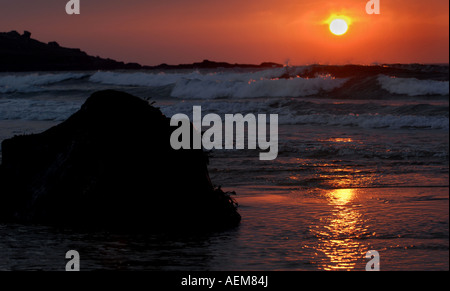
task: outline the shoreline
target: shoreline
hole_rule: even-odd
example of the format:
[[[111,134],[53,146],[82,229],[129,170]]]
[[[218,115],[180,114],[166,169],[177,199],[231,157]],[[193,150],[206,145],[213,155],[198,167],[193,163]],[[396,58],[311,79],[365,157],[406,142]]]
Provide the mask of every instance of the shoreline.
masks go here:
[[[381,255],[381,271],[448,271],[448,253],[449,245],[448,232],[439,232],[439,225],[448,221],[448,188],[441,191],[418,189],[408,195],[398,195],[406,189],[395,189],[388,193],[384,191],[359,193],[353,194],[345,192],[313,197],[309,196],[268,195],[237,197],[243,218],[239,227],[228,231],[201,236],[170,236],[158,235],[142,236],[107,233],[91,233],[75,232],[68,229],[60,230],[45,226],[0,225],[0,234],[5,238],[0,243],[4,259],[0,264],[1,270],[58,270],[64,266],[60,264],[66,249],[75,248],[81,252],[83,270],[195,271],[292,271],[347,270],[364,271],[367,261],[364,256],[368,250],[377,250]],[[416,227],[425,224],[427,228]],[[404,197],[408,200],[400,203]]]

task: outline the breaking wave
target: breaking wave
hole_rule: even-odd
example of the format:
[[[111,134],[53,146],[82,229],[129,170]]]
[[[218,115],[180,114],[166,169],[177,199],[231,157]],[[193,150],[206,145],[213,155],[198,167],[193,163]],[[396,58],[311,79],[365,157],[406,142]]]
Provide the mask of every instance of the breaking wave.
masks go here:
[[[108,71],[84,72],[28,73],[0,74],[0,92],[5,94],[46,92],[59,90],[68,84],[66,81],[72,81],[72,88],[106,89],[111,87],[124,90],[131,88],[138,88],[156,96],[183,99],[254,98],[300,97],[313,96],[341,99],[390,99],[399,96],[413,97],[422,96],[449,96],[448,66],[355,66],[327,66],[313,65],[309,66],[274,68],[262,70],[253,70],[238,68],[233,69],[168,71]],[[66,82],[59,86],[60,82]]]
[[[398,94],[412,96],[439,95],[449,95],[449,81],[423,80],[419,80],[415,78],[400,78],[390,77],[385,75],[381,75],[378,77],[378,81],[382,88],[389,92],[393,94]]]
[[[119,85],[157,87],[172,85],[171,97],[190,99],[209,99],[229,97],[234,98],[271,97],[282,97],[286,96],[295,97],[307,96],[317,94],[323,91],[330,91],[345,84],[346,79],[336,79],[330,76],[319,76],[315,78],[303,78],[299,77],[291,78],[280,78],[284,73],[284,69],[272,69],[262,71],[246,73],[216,73],[202,74],[197,71],[183,74],[179,73],[165,74],[167,73],[128,73],[106,72],[97,72],[88,79],[92,82],[96,82],[104,84]]]
[[[34,74],[20,75],[8,75],[0,76],[0,93],[29,93],[50,90],[44,86],[46,86],[73,79],[77,80],[86,77],[90,75],[83,73],[66,73],[48,74],[44,74],[32,73]]]

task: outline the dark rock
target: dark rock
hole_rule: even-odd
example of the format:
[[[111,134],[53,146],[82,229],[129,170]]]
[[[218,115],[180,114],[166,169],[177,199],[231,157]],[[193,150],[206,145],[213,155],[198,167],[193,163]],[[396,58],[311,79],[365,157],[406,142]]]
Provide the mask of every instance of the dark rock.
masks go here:
[[[190,64],[169,65],[165,63],[151,68],[155,69],[164,70],[168,70],[191,69],[189,70],[196,69],[215,69],[219,68],[228,69],[233,68],[256,69],[279,68],[283,67],[282,65],[274,63],[266,62],[259,65],[247,64],[233,64],[225,62],[218,62],[207,60],[202,60],[204,61]]]
[[[21,36],[18,32],[14,30],[15,31],[11,31],[7,33],[5,33],[5,36],[12,38],[20,38]]]
[[[31,38],[31,33],[27,31],[22,35],[15,31],[4,33],[0,33],[0,72],[41,71],[65,71],[88,70],[138,70],[142,69],[149,70],[209,69],[224,68],[243,68],[260,69],[278,67],[283,66],[275,63],[262,63],[261,65],[243,64],[232,64],[224,62],[217,62],[206,60],[198,63],[174,65],[163,64],[156,66],[145,66],[135,63],[126,63],[109,59],[91,56],[77,48],[68,48],[62,47],[55,41],[44,43]]]
[[[23,36],[24,38],[29,39],[31,38],[31,33],[28,31],[24,31]]]
[[[105,70],[128,69],[128,67],[139,70],[142,66],[134,64],[129,65],[122,62],[118,62],[110,59],[97,58],[89,55],[77,48],[74,49],[61,47],[58,43],[54,42],[44,43],[31,38],[31,33],[26,30],[22,36],[15,31],[5,33],[0,33],[0,71],[11,71],[15,72],[24,71],[54,71],[77,70]]]
[[[47,44],[51,47],[52,47],[56,48],[61,46],[57,43],[58,42],[53,41],[51,42],[50,42]]]
[[[202,150],[173,150],[170,145],[170,135],[175,128],[170,126],[170,120],[144,100],[125,93],[109,90],[94,93],[77,112],[64,122],[40,134],[13,137],[2,142],[3,163],[0,167],[0,220],[5,221],[70,225],[85,227],[104,227],[129,230],[180,229],[190,230],[207,229],[218,229],[236,226],[240,220],[236,204],[229,194],[213,187],[207,171],[207,157]]]

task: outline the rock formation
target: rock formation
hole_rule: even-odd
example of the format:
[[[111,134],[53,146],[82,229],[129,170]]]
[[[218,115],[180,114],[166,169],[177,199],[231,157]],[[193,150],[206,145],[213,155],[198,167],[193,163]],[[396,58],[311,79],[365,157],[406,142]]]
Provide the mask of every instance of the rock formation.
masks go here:
[[[145,66],[135,63],[126,63],[109,59],[91,56],[77,48],[66,48],[61,46],[55,41],[44,43],[31,38],[31,32],[25,31],[22,35],[15,31],[4,33],[0,33],[0,72],[42,71],[65,71],[88,70],[138,70],[142,69],[149,70],[169,70],[192,69],[241,68],[264,69],[278,67],[282,67],[282,65],[268,62],[258,65],[244,64],[231,64],[224,62],[215,62],[206,60],[197,63],[174,65],[163,64],[156,66]]]
[[[196,230],[201,229],[219,229],[236,226],[240,220],[236,204],[229,194],[213,187],[207,171],[207,157],[202,150],[173,150],[170,145],[170,135],[175,128],[170,126],[170,120],[146,101],[122,92],[108,90],[94,93],[76,113],[62,123],[40,134],[17,136],[2,142],[3,160],[0,169],[0,220],[27,223],[43,223],[89,227],[105,227],[114,229],[148,231],[170,229]]]
[[[127,69],[139,69],[143,68],[140,64],[119,62],[114,60],[91,56],[79,49],[62,47],[56,42],[44,43],[31,38],[31,32],[25,31],[21,36],[17,31],[12,31],[7,33],[0,33],[0,71],[9,71],[13,72],[28,71],[56,71],[79,70],[104,70]]]

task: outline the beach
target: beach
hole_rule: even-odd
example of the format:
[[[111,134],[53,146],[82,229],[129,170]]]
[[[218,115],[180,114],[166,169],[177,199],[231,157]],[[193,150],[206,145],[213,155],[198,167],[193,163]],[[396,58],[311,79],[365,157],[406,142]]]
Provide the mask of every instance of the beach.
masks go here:
[[[365,270],[368,260],[364,257],[369,250],[379,251],[382,270],[449,270],[449,161],[448,80],[432,77],[423,79],[424,67],[410,67],[414,74],[422,74],[420,79],[412,77],[395,78],[378,74],[367,76],[360,84],[348,83],[348,79],[322,75],[312,78],[298,77],[311,66],[257,70],[240,69],[169,71],[60,72],[0,73],[0,141],[21,134],[39,133],[65,120],[79,109],[88,96],[97,90],[110,89],[122,90],[152,102],[168,117],[181,112],[191,117],[193,106],[202,106],[203,114],[279,114],[279,152],[275,161],[260,161],[259,150],[213,150],[209,152],[209,174],[213,183],[226,191],[235,191],[242,220],[238,227],[230,230],[205,234],[174,234],[130,235],[101,232],[92,233],[39,225],[0,224],[1,250],[0,270],[63,270],[65,265],[64,255],[70,249],[79,251],[83,270],[262,271],[337,270]],[[156,195],[166,195],[163,190]]]
[[[1,270],[63,270],[65,265],[64,257],[66,250],[75,249],[80,251],[82,270],[176,271],[290,271],[345,270],[364,271],[368,260],[364,258],[367,250],[377,250],[380,254],[380,266],[383,271],[436,271],[448,270],[448,233],[446,229],[448,221],[448,188],[409,188],[401,189],[388,188],[384,189],[348,189],[324,191],[318,196],[299,191],[258,189],[239,196],[240,212],[243,218],[240,226],[233,230],[205,235],[123,235],[111,233],[86,233],[57,229],[46,226],[0,225],[2,256]],[[245,193],[246,189],[237,189],[241,193]],[[272,194],[260,194],[266,191]]]

